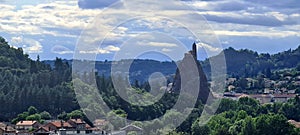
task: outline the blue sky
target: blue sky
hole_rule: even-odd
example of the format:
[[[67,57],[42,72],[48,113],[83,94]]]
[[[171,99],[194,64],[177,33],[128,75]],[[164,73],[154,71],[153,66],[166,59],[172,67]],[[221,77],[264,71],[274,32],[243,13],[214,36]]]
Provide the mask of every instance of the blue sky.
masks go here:
[[[300,43],[300,1],[296,0],[275,1],[269,0],[209,0],[205,1],[193,0],[171,1],[152,0],[151,2],[138,0],[37,0],[18,0],[14,1],[8,0],[0,0],[0,35],[7,39],[10,44],[16,47],[23,47],[25,52],[29,54],[31,58],[35,59],[38,54],[44,60],[59,57],[71,60],[74,56],[74,51],[80,57],[93,57],[97,54],[97,60],[113,59],[118,52],[123,52],[122,58],[133,57],[129,53],[138,52],[147,48],[155,52],[157,52],[153,54],[146,53],[133,55],[142,58],[166,59],[166,57],[161,55],[157,55],[158,52],[164,53],[172,59],[180,59],[193,42],[197,41],[200,57],[205,58],[205,57],[217,54],[224,48],[231,46],[237,49],[245,48],[264,53],[274,53],[297,47]],[[197,39],[192,33],[202,26],[206,28],[201,31],[203,36],[201,40]],[[196,29],[188,29],[179,24],[186,24]],[[148,16],[144,18],[134,19],[134,17],[139,15]],[[130,17],[133,19],[120,23],[120,21]],[[218,38],[218,43],[213,39],[213,35]],[[209,34],[205,34],[205,30],[209,30]],[[179,44],[186,45],[183,49]],[[125,55],[123,50],[127,50]],[[126,49],[122,49],[125,45]],[[172,19],[162,18],[167,17]],[[129,50],[136,50],[132,52]]]

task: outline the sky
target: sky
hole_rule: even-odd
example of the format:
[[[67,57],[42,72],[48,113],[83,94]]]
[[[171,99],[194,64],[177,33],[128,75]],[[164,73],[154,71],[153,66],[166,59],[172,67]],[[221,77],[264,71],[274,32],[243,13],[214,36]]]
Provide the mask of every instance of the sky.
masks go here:
[[[52,60],[58,57],[66,59],[80,58],[85,59],[110,60],[135,57],[136,58],[145,58],[161,60],[177,60],[181,59],[186,51],[191,49],[191,45],[195,42],[197,43],[198,53],[201,59],[218,54],[222,49],[230,47],[238,49],[250,49],[262,53],[275,53],[290,49],[294,49],[300,45],[300,0],[294,0],[275,1],[271,0],[183,0],[154,0],[150,1],[134,0],[17,0],[0,0],[0,36],[4,37],[13,47],[22,47],[25,53],[35,60],[38,54],[42,60]]]

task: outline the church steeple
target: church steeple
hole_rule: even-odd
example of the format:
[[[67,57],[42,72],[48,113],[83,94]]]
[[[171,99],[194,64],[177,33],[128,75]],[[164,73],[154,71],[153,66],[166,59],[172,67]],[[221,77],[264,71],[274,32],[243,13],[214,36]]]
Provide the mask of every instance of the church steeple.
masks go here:
[[[192,53],[193,57],[197,60],[197,46],[195,42],[194,42],[192,46]]]

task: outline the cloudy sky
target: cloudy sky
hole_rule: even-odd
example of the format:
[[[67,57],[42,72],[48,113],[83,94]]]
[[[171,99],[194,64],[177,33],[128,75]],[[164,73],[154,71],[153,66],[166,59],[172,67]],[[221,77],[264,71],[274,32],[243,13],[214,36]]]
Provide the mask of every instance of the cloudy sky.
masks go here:
[[[4,37],[12,46],[22,47],[34,60],[38,54],[44,60],[59,57],[70,59],[74,58],[74,53],[77,58],[82,57],[93,57],[97,53],[97,59],[102,60],[114,58],[118,52],[124,54],[119,56],[124,58],[138,56],[148,58],[157,58],[168,57],[172,59],[180,59],[193,42],[197,42],[200,56],[203,57],[214,55],[218,53],[224,48],[231,46],[237,49],[245,48],[257,51],[263,53],[274,53],[300,46],[300,1],[296,0],[287,0],[274,2],[273,0],[208,0],[204,1],[196,0],[184,0],[180,1],[174,0],[152,0],[151,2],[139,0],[23,0],[0,0],[0,36]],[[146,53],[148,49],[154,53]],[[164,55],[159,55],[155,53],[164,53]]]

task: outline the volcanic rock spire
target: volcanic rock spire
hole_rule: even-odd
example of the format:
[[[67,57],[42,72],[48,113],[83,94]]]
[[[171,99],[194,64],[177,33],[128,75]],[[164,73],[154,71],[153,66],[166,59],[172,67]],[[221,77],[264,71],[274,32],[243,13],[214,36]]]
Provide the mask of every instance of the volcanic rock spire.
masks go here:
[[[198,89],[199,89],[198,98],[203,102],[201,103],[206,103],[206,101],[208,97],[210,92],[207,79],[204,73],[199,61],[197,59],[197,46],[195,42],[192,46],[192,50],[187,53],[185,53],[185,55],[183,59],[178,65],[175,76],[172,86],[171,91],[177,93],[184,91],[188,91],[188,93],[192,93]]]

